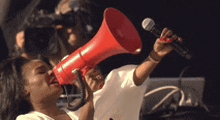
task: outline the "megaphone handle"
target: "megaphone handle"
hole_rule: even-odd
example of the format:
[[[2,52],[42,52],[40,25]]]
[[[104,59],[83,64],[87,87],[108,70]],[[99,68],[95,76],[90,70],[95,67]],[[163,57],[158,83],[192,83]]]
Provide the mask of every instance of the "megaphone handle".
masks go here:
[[[68,104],[67,109],[71,110],[72,111],[78,110],[79,108],[83,106],[86,102],[86,97],[85,84],[83,80],[83,77],[80,71],[81,70],[77,70],[75,68],[72,72],[72,74],[77,75],[77,78],[79,79],[77,79],[80,86],[78,87],[80,90],[80,97],[81,95],[79,102],[78,101],[76,105],[71,105],[68,100]]]

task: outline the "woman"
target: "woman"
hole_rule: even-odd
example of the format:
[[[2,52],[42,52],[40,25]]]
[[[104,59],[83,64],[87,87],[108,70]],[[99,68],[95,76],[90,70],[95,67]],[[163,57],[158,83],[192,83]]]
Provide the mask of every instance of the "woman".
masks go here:
[[[37,119],[52,120],[71,120],[78,119],[66,109],[59,109],[56,105],[56,101],[57,103],[59,97],[63,91],[51,69],[46,63],[40,60],[28,60],[22,57],[18,57],[13,59],[4,61],[0,68],[1,72],[0,88],[0,99],[1,97],[0,104],[1,107],[0,112],[0,120],[14,120],[12,119],[20,120],[33,120]],[[79,119],[88,120],[93,119],[94,108],[93,107],[93,95],[91,90],[87,86],[88,95],[87,99],[87,103],[82,107],[82,113]]]

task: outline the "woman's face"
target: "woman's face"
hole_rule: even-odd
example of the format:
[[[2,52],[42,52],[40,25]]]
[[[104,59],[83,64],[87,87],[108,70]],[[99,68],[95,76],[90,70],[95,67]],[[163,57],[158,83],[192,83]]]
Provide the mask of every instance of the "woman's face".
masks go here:
[[[24,65],[23,70],[23,74],[24,78],[27,82],[27,84],[25,86],[26,93],[30,96],[30,100],[33,101],[40,102],[50,100],[52,99],[55,100],[61,95],[63,91],[56,78],[51,69],[47,64],[40,60],[31,60],[30,62]]]

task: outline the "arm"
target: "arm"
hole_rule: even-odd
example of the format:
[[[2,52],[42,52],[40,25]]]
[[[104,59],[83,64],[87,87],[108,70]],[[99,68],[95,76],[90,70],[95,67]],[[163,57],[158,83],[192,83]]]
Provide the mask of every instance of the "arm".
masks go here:
[[[79,118],[79,120],[93,120],[94,112],[94,108],[93,101],[88,101],[82,108]]]
[[[84,82],[87,90],[87,103],[81,108],[80,117],[79,115],[79,120],[93,120],[94,115],[94,111],[93,96],[93,92],[92,91],[86,82]]]
[[[164,57],[173,50],[173,49],[169,43],[170,43],[174,40],[178,39],[181,43],[182,39],[181,38],[174,35],[172,31],[166,28],[164,28],[161,34],[161,37],[157,39],[154,45],[154,48],[150,53],[148,57],[142,64],[137,67],[134,73],[134,79],[133,77],[134,82],[137,86],[141,85],[150,75],[154,69],[155,69],[158,64],[162,59]],[[166,39],[161,39],[161,38],[165,38]],[[170,39],[167,39],[168,38]]]

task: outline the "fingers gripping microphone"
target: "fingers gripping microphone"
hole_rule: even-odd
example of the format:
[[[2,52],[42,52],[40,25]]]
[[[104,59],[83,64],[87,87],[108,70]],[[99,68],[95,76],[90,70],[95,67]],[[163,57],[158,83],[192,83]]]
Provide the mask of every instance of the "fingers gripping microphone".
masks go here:
[[[158,38],[160,38],[161,32],[162,34],[162,29],[157,28],[154,21],[150,18],[147,18],[142,21],[142,25],[143,29],[144,29],[151,32],[152,33]],[[171,43],[171,44],[175,51],[182,56],[189,60],[190,58],[191,60],[192,56],[189,52],[189,50],[188,50],[181,45],[179,41],[176,40]]]
[[[53,71],[57,78],[59,83],[62,85],[73,84],[73,81],[77,78],[72,73],[73,70],[77,69],[83,71],[87,71],[86,69],[89,68],[88,70],[92,68],[108,57],[118,54],[128,53],[133,54],[137,54],[141,52],[142,48],[142,43],[138,33],[133,25],[130,21],[124,14],[117,10],[113,8],[107,8],[104,12],[104,18],[101,26],[99,30],[95,36],[86,44],[71,54],[66,58],[59,63],[54,69]]]

